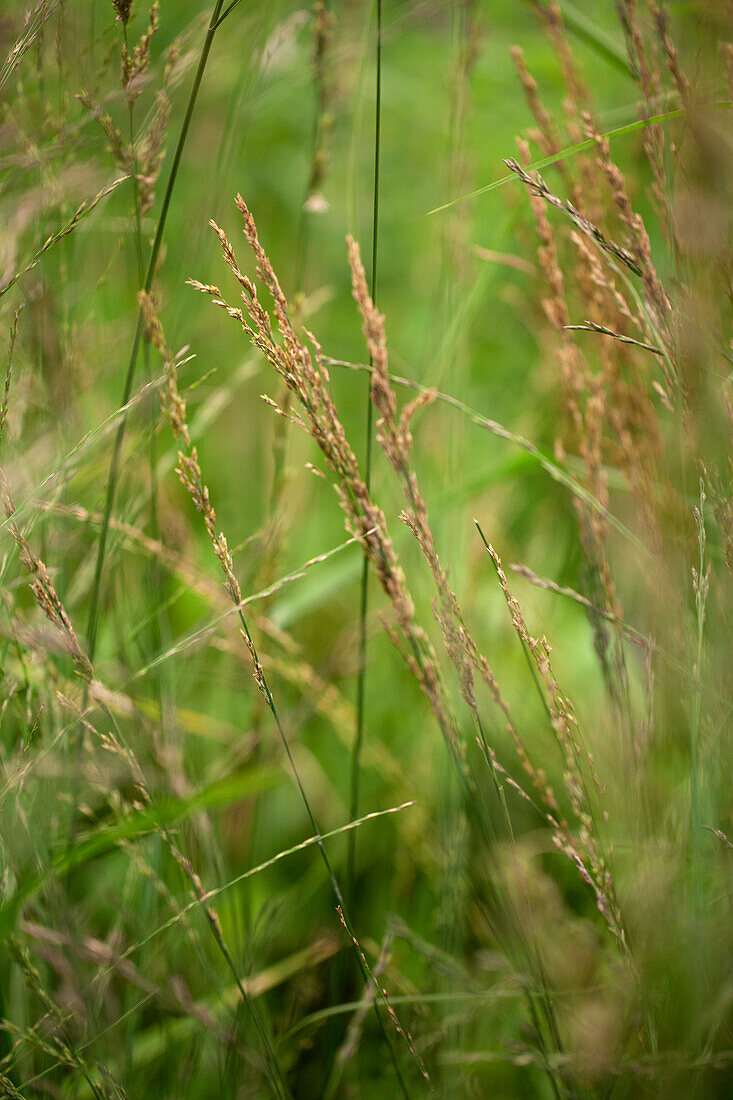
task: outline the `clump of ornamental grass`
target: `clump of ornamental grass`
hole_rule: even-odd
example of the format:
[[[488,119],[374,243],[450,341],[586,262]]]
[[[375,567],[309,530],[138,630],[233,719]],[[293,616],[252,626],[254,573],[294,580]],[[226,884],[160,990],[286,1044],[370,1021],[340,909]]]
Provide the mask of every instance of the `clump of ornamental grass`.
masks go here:
[[[0,415],[1,627],[0,770],[0,1094],[119,1097],[151,1088],[194,1096],[428,1094],[609,1100],[646,1095],[720,1097],[730,1074],[730,626],[733,532],[730,98],[733,94],[733,47],[718,4],[701,0],[692,20],[656,0],[620,0],[615,35],[555,0],[530,3],[549,45],[511,52],[531,121],[507,161],[529,260],[472,245],[477,207],[463,202],[438,226],[440,321],[421,361],[400,329],[400,303],[379,312],[354,239],[334,282],[350,280],[370,364],[331,358],[302,321],[329,290],[308,294],[338,207],[345,130],[367,14],[321,2],[258,33],[259,8],[214,0],[201,43],[169,3],[109,4],[106,23],[84,28],[72,6],[38,2],[26,16],[0,20],[1,137],[0,319],[8,319],[10,353]],[[249,343],[246,360],[225,380],[211,370],[185,390],[186,352],[170,352],[182,272],[194,270],[195,222],[227,188],[258,189],[251,175],[223,184],[240,133],[269,127],[289,64],[311,75],[303,138],[288,115],[287,136],[304,155],[289,239],[265,231],[269,202],[285,213],[288,186],[252,198],[268,256],[247,203],[236,199],[256,276],[211,222],[242,298],[232,305],[215,285],[190,281],[233,319]],[[443,181],[451,197],[472,188],[470,126],[496,46],[472,3],[452,11],[379,7],[378,47],[401,80],[413,29],[447,31],[449,131]],[[350,699],[357,617],[331,559],[358,546],[380,589],[378,618],[395,651],[376,637],[362,666],[363,752]],[[215,416],[236,432],[240,395],[264,362],[277,387],[266,386],[273,442],[256,453],[257,475],[208,448]],[[482,444],[443,435],[438,409],[477,425],[517,452],[534,478],[480,488],[459,532],[440,495],[459,498],[482,466]],[[536,375],[522,375],[522,343],[480,337],[473,256],[512,268],[497,293],[539,348]],[[341,366],[366,373],[379,450],[372,471],[355,442],[363,433],[331,372]],[[214,66],[233,63],[241,86],[215,117],[224,135],[214,159],[196,100]],[[330,481],[349,539],[282,575],[298,538],[326,528]],[[341,862],[340,837],[415,800],[398,833]],[[363,793],[399,789],[401,805],[348,822],[348,756]],[[580,62],[582,48],[614,64],[621,130]],[[101,361],[108,362],[116,400],[79,441],[75,417],[98,412]],[[162,175],[177,84],[194,76],[167,175]],[[316,448],[327,471],[302,500],[294,468]],[[513,378],[526,436],[489,404]],[[227,30],[242,18],[248,57],[228,58]],[[185,211],[185,257],[165,221],[178,202]],[[203,197],[191,186],[204,154],[214,166]],[[392,116],[385,95],[381,156],[389,165]],[[295,778],[296,810],[277,788],[287,773]],[[315,567],[323,582],[287,599]],[[151,349],[163,359],[163,380],[151,380]],[[420,256],[436,222],[418,222]],[[365,606],[360,634],[378,630]],[[116,433],[102,498],[109,433]],[[126,303],[139,311],[134,340]]]
[[[617,889],[635,972],[636,996],[645,1032],[640,1048],[641,1062],[666,1042],[669,1060],[659,1080],[714,1080],[726,1013],[717,1010],[698,1072],[684,1064],[695,1044],[695,1026],[686,1014],[676,1016],[659,991],[666,981],[652,940],[705,945],[704,979],[681,964],[677,979],[700,1004],[701,984],[716,988],[715,970],[724,955],[714,946],[720,911],[705,887],[718,880],[721,853],[702,840],[711,816],[725,810],[715,772],[726,748],[721,707],[729,682],[717,647],[729,612],[730,576],[724,559],[728,525],[725,500],[730,498],[730,398],[725,346],[730,344],[730,306],[722,292],[730,270],[730,157],[712,153],[711,129],[729,130],[727,116],[714,102],[722,84],[714,50],[696,81],[686,75],[664,8],[651,1],[646,12],[632,0],[619,5],[630,71],[638,87],[638,110],[651,207],[670,254],[661,261],[653,255],[648,208],[642,216],[637,174],[624,173],[593,112],[592,100],[567,43],[559,4],[535,5],[556,51],[565,84],[565,120],[571,139],[587,143],[576,159],[557,163],[558,190],[532,169],[531,142],[548,158],[560,152],[556,126],[519,51],[513,55],[536,126],[519,144],[520,158],[506,163],[526,186],[539,237],[539,260],[547,284],[541,307],[553,330],[562,387],[563,424],[556,441],[557,458],[581,465],[583,483],[601,505],[618,513],[619,496],[612,496],[610,471],[622,480],[626,495],[623,539],[619,542],[602,512],[574,497],[587,580],[586,592],[564,592],[587,607],[612,709],[607,731],[619,770],[630,782],[626,799],[618,783],[606,782],[605,811],[641,861]],[[673,838],[658,793],[660,759],[678,732],[688,740],[687,782],[675,809],[678,823]],[[719,505],[706,509],[717,530],[718,567],[708,557],[704,498],[711,483]],[[653,120],[670,103],[689,120],[682,132]],[[632,588],[635,602],[622,605],[621,588]],[[631,570],[643,577],[643,588],[627,583]],[[516,568],[534,583],[547,584],[524,567]],[[655,903],[642,904],[646,880]],[[719,588],[712,615],[711,577]],[[691,233],[690,212],[694,206],[697,234]]]
[[[497,758],[495,747],[488,743],[473,685],[477,675],[500,711],[552,831],[554,844],[568,857],[595,894],[598,907],[625,953],[625,935],[609,863],[595,820],[596,809],[586,781],[589,774],[598,794],[602,788],[590,756],[584,761],[574,709],[553,676],[548,641],[532,638],[493,548],[488,547],[511,611],[514,626],[536,669],[548,718],[565,762],[566,797],[576,822],[571,827],[542,768],[535,765],[517,730],[491,667],[471,636],[440,560],[416,474],[410,469],[411,422],[417,411],[433,402],[436,393],[426,389],[397,413],[396,396],[389,377],[385,320],[371,301],[357,243],[349,238],[348,246],[354,298],[360,311],[371,364],[370,391],[377,415],[377,439],[401,484],[408,505],[401,518],[421,546],[437,589],[434,611],[448,655],[458,675],[461,694],[473,717],[479,745],[501,802],[506,840],[514,844],[513,826],[503,790],[506,782],[527,802],[533,801]],[[350,531],[359,535],[392,609],[392,620],[383,619],[384,627],[429,700],[470,799],[476,800],[476,791],[434,649],[415,619],[414,605],[382,513],[367,490],[328,387],[329,377],[322,349],[313,333],[305,333],[312,352],[296,334],[281,286],[257,234],[256,224],[242,197],[237,198],[246,237],[255,257],[258,278],[272,297],[279,341],[253,281],[242,272],[226,235],[213,222],[226,260],[241,288],[242,307],[228,305],[217,286],[190,281],[237,321],[299,401],[299,408],[286,414],[270,397],[264,400],[315,440],[335,477],[335,488]],[[206,493],[201,489],[196,454],[179,459],[179,473],[202,515],[230,586],[231,567],[226,550],[219,544]],[[555,1025],[550,992],[545,985],[542,960],[536,940],[528,945],[530,972],[543,988],[551,1043]],[[511,935],[525,941],[520,908],[512,916],[509,886],[500,883],[497,903],[506,922],[509,903]],[[190,448],[182,405],[168,396],[167,413],[184,444]],[[252,656],[256,682],[268,697],[257,655]],[[242,600],[237,585],[231,589],[232,600]],[[486,822],[486,807],[479,806],[479,818]],[[537,1039],[543,1049],[546,1043],[538,1026]],[[247,631],[244,641],[253,646]]]
[[[557,461],[565,466],[574,451],[580,460],[582,492],[573,493],[591,595],[562,590],[587,608],[612,708],[611,734],[626,768],[630,753],[639,762],[652,734],[655,640],[627,624],[609,549],[611,496],[607,468],[610,461],[626,480],[639,512],[645,571],[665,556],[667,516],[685,508],[666,464],[667,433],[659,412],[681,412],[684,430],[694,414],[684,380],[671,297],[656,268],[644,219],[634,210],[627,183],[593,117],[588,93],[565,41],[559,7],[551,3],[541,9],[567,83],[566,109],[570,136],[590,142],[595,154],[579,157],[576,174],[563,163],[559,172],[571,195],[562,199],[532,170],[529,144],[520,141],[520,161],[506,162],[527,187],[540,238],[540,264],[549,284],[543,310],[559,337],[557,350],[564,404],[563,429],[556,442]],[[433,610],[501,804],[507,842],[515,843],[505,785],[526,801],[538,801],[556,847],[567,856],[594,893],[631,984],[611,1013],[614,1036],[598,1064],[581,1052],[585,1041],[572,1021],[567,1027],[578,1036],[577,1061],[565,1064],[549,989],[545,986],[548,1035],[558,1061],[550,1072],[557,1088],[568,1088],[567,1073],[594,1077],[610,1071],[623,1041],[617,1013],[631,1012],[627,999],[646,1005],[633,1041],[638,1058],[652,1057],[657,1027],[643,988],[645,961],[633,951],[639,916],[630,900],[628,912],[616,881],[608,835],[614,831],[606,783],[584,741],[573,705],[556,680],[547,639],[533,637],[509,585],[497,552],[486,544],[563,761],[564,791],[560,797],[519,734],[488,661],[475,643],[440,560],[425,503],[410,463],[412,417],[436,397],[428,388],[399,413],[389,374],[384,319],[371,302],[357,244],[348,242],[354,296],[362,316],[370,361],[370,394],[378,418],[377,439],[400,483],[408,505],[401,517],[420,545],[438,591]],[[384,626],[426,695],[472,799],[477,796],[436,653],[416,619],[413,602],[383,514],[366,488],[330,392],[327,359],[314,335],[297,336],[287,302],[245,202],[237,199],[259,278],[272,299],[276,329],[222,230],[215,226],[227,262],[241,288],[244,307],[228,305],[216,286],[192,282],[236,319],[300,403],[294,411],[265,400],[314,439],[331,470],[349,530],[360,537],[392,610]],[[645,123],[662,82],[657,53],[663,54],[680,98],[688,103],[692,85],[683,75],[666,23],[656,7],[652,14],[662,50],[647,52],[633,4],[625,7],[624,25],[643,98],[640,114]],[[503,717],[530,783],[531,796],[505,768],[488,738],[475,692],[475,679],[482,681]],[[557,133],[519,52],[514,53],[521,79],[539,128],[533,135],[545,156],[559,153]],[[710,577],[701,507],[695,512],[699,558],[691,577],[700,640],[703,636]],[[670,240],[675,234],[674,220],[662,193],[664,145],[657,133],[644,136],[656,200]],[[644,649],[645,714],[638,715],[626,647],[630,638]],[[569,222],[569,243],[575,254],[574,279],[566,275],[565,247],[549,219],[546,208],[556,208]],[[699,751],[694,747],[692,759],[693,835],[699,831]],[[693,747],[697,743],[701,719],[699,686],[693,686]],[[598,361],[579,335],[598,336]],[[546,981],[541,949],[534,938],[538,974]],[[523,576],[560,592],[522,566]],[[504,906],[510,893],[511,874],[504,885]],[[510,916],[521,925],[522,904]],[[606,1007],[588,1006],[599,1013],[599,1029]],[[579,300],[583,319],[574,324]],[[540,1050],[549,1050],[537,1030]]]

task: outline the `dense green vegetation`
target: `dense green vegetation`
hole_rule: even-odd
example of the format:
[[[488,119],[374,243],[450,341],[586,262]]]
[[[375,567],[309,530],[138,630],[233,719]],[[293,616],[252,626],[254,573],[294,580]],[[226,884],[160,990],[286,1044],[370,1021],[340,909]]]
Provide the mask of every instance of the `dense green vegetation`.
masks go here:
[[[410,0],[221,3],[40,0],[0,12],[0,339],[8,354],[0,437],[0,655],[0,1094],[12,1097],[478,1097],[619,1100],[638,1096],[720,1098],[731,1095],[731,678],[733,251],[731,247],[733,24],[729,3]]]

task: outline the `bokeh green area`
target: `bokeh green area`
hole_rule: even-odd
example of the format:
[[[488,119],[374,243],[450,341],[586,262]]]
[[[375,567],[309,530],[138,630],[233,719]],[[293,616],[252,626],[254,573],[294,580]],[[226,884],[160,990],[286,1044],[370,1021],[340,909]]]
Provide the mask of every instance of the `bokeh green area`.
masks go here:
[[[222,935],[275,1048],[293,1096],[321,1097],[364,988],[315,845],[227,886],[313,834],[276,729],[253,680],[236,618],[215,591],[222,575],[203,526],[174,472],[176,445],[153,389],[133,405],[127,423],[114,515],[175,551],[198,579],[195,584],[112,526],[104,570],[95,674],[111,693],[111,709],[156,798],[154,810],[132,813],[135,790],[119,761],[98,744],[108,719],[97,709],[82,734],[53,694],[73,689],[69,658],[18,636],[11,623],[40,621],[6,529],[2,757],[8,778],[27,759],[28,778],[3,788],[4,937],[16,936],[39,969],[36,987],[11,951],[3,953],[0,1015],[14,1025],[0,1036],[2,1067],[22,1095],[268,1096],[261,1040],[200,906],[174,920],[190,900],[189,885],[153,825],[171,829],[215,900]],[[318,203],[306,203],[319,110],[313,58],[314,12],[287,2],[237,3],[214,38],[171,201],[154,289],[169,347],[189,349],[179,375],[203,471],[245,596],[302,573],[251,606],[251,626],[304,787],[323,832],[348,823],[358,648],[361,551],[354,543],[303,570],[304,563],[345,543],[344,517],[316,444],[296,426],[286,427],[259,395],[281,400],[280,382],[237,324],[185,281],[215,284],[233,305],[238,291],[208,219],[226,231],[244,272],[254,272],[234,198],[242,193],[291,305],[333,360],[364,365],[367,353],[350,284],[345,235],[355,236],[370,270],[373,216],[376,5],[349,0],[329,5],[332,26],[325,60],[326,156]],[[681,1079],[691,1095],[725,1096],[724,1070],[638,1079],[624,1070],[596,1079],[592,1051],[639,1028],[623,1011],[634,995],[586,883],[551,843],[540,814],[507,789],[533,910],[546,914],[538,949],[548,953],[554,989],[572,988],[563,1020],[589,1065],[562,1094],[530,1042],[538,996],[506,962],[492,896],[509,862],[499,803],[449,661],[440,656],[476,788],[497,839],[487,846],[427,702],[379,623],[387,602],[371,579],[360,814],[413,804],[358,829],[352,924],[373,967],[388,934],[391,949],[381,979],[411,1040],[408,1045],[382,1010],[387,1042],[371,1013],[358,1026],[358,1050],[344,1065],[338,1096],[400,1096],[389,1046],[413,1096],[425,1089],[409,1047],[423,1057],[438,1095],[511,1097],[673,1095],[664,1083]],[[377,304],[386,317],[391,371],[449,395],[553,455],[562,395],[528,195],[517,179],[465,198],[508,175],[504,162],[533,123],[509,50],[518,43],[566,148],[573,142],[564,125],[562,68],[530,2],[383,2]],[[489,661],[534,760],[561,783],[563,764],[475,518],[501,556],[532,633],[550,640],[554,668],[607,788],[608,831],[631,901],[645,891],[633,864],[665,877],[664,845],[686,829],[688,671],[660,674],[660,738],[648,802],[660,828],[643,821],[633,775],[618,753],[591,626],[582,606],[509,573],[510,561],[583,593],[587,578],[572,495],[527,452],[438,399],[415,416],[413,460],[440,552],[470,629]],[[22,300],[2,461],[14,488],[22,529],[47,567],[83,643],[99,530],[117,412],[136,324],[139,278],[132,185],[125,181],[0,299],[3,334]],[[2,262],[8,274],[118,174],[99,123],[75,97],[86,90],[126,135],[129,119],[118,71],[122,33],[110,3],[61,2],[3,87],[0,215],[9,229]],[[636,121],[638,96],[614,4],[561,4],[569,46],[588,83],[597,126],[606,133]],[[170,45],[179,40],[164,164],[141,233],[147,256],[210,12],[198,3],[162,0],[151,62],[133,111],[134,127],[149,121]],[[695,981],[708,963],[687,958],[690,930],[682,921],[643,956],[662,1054],[690,1035],[705,1050],[705,993]],[[398,516],[405,502],[388,461],[375,446],[372,485],[399,553],[422,625],[445,654],[431,606],[435,588],[419,548]],[[613,138],[612,152],[647,223],[663,280],[673,264],[652,212],[640,131]],[[608,550],[629,622],[645,634],[644,576],[635,543],[612,529]],[[332,394],[360,461],[365,453],[367,374],[338,364],[330,366]],[[708,733],[704,821],[725,820],[723,744],[729,721],[716,696],[717,729]],[[510,776],[522,775],[504,719],[486,691],[479,699],[489,740]],[[43,989],[66,1017],[55,1029],[86,1061],[88,1073],[29,1031],[49,1009]],[[624,480],[609,469],[610,511],[642,535]],[[641,714],[645,687],[644,650],[629,646],[630,695]],[[139,357],[134,390],[163,373],[159,355],[147,346]],[[3,56],[22,30],[22,12],[6,10],[0,18]],[[338,881],[345,882],[347,838],[325,841]],[[126,32],[131,47],[148,25],[146,5],[136,4]],[[682,652],[694,630],[690,576],[686,616],[674,641]],[[681,39],[694,43],[695,11],[677,5]],[[272,515],[278,439],[285,443],[282,494]],[[724,612],[709,626],[721,662]],[[720,537],[711,529],[716,571],[724,571]],[[619,1003],[587,991],[613,987]],[[639,927],[648,937],[653,901]]]

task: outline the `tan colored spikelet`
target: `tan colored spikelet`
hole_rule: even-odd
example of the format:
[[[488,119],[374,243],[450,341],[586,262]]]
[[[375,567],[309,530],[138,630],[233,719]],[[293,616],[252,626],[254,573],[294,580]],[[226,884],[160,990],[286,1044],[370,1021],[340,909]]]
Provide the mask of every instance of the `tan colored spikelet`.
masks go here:
[[[300,403],[301,411],[296,422],[314,438],[336,479],[335,488],[346,517],[347,530],[361,541],[390,604],[399,632],[389,631],[414,672],[449,743],[455,744],[454,725],[445,708],[438,669],[429,641],[414,621],[414,606],[382,513],[370,497],[328,388],[329,375],[318,341],[309,333],[312,354],[295,332],[286,300],[269,258],[260,242],[254,218],[240,195],[235,202],[243,219],[245,235],[254,254],[257,274],[272,299],[279,339],[277,343],[269,316],[258,299],[255,285],[242,273],[226,234],[212,222],[226,261],[241,289],[244,306],[250,320],[243,325],[254,346],[260,350]],[[366,290],[366,280],[355,243],[350,245],[354,289],[376,366],[372,374],[372,393],[380,415],[379,438],[395,464],[403,465],[407,436],[401,437],[395,421],[396,402],[387,378],[387,358],[384,320],[374,308]],[[206,284],[195,284],[201,290]]]

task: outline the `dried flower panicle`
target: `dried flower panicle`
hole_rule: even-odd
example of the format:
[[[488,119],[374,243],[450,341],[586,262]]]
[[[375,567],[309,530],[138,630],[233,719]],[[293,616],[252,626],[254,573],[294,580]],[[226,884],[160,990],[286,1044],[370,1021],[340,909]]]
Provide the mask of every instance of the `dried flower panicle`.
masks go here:
[[[124,26],[129,22],[132,5],[132,0],[112,0],[112,5],[115,12],[115,22],[121,22]]]
[[[409,427],[412,418],[418,410],[435,399],[435,391],[424,390],[414,399],[406,404],[398,420],[396,397],[388,378],[388,360],[385,318],[376,308],[368,292],[366,277],[358,245],[353,238],[347,237],[349,263],[352,275],[352,293],[363,319],[363,329],[372,364],[370,387],[371,398],[378,412],[377,431],[378,441],[396,472],[410,479],[409,468],[409,457],[413,442]],[[416,482],[413,486],[416,492]]]
[[[607,405],[600,380],[592,374],[582,353],[571,337],[565,283],[554,233],[547,217],[545,204],[541,191],[531,187],[529,195],[540,241],[539,258],[551,292],[542,302],[545,314],[560,338],[556,351],[563,391],[566,427],[557,448],[563,456],[568,446],[578,450],[584,462],[586,485],[604,509],[607,502],[606,476],[602,461],[603,441],[601,434],[603,415]],[[574,506],[578,515],[583,545],[591,567],[591,576],[597,579],[601,603],[612,616],[620,617],[620,608],[612,582],[606,554],[607,522],[599,510],[589,508],[575,497]],[[577,247],[590,275],[584,284],[592,301],[607,289],[594,246],[585,233],[577,233]],[[605,628],[596,621],[597,645],[600,654],[606,649]],[[519,141],[519,152],[525,164],[529,164],[529,149],[526,142]]]
[[[147,28],[131,52],[124,42],[122,47],[121,70],[122,85],[126,92],[129,102],[133,103],[140,93],[141,89],[141,81],[150,64],[152,40],[159,27],[159,0],[154,0],[149,13],[149,22]]]
[[[320,346],[314,336],[307,333],[313,352],[298,338],[291,320],[288,304],[269,259],[259,240],[254,220],[241,195],[235,201],[243,219],[244,232],[254,256],[257,276],[271,297],[279,340],[276,336],[270,317],[258,298],[255,284],[239,267],[234,251],[223,230],[213,223],[225,260],[241,289],[243,308],[228,305],[216,288],[190,279],[191,285],[205,293],[241,325],[255,347],[259,349],[301,405],[296,422],[314,438],[336,478],[335,488],[346,517],[347,530],[361,541],[383,589],[389,599],[397,629],[389,633],[416,672],[418,680],[454,753],[459,751],[453,720],[447,711],[440,684],[437,661],[427,638],[415,621],[414,606],[381,509],[373,501],[362,478],[356,456],[348,441],[328,387],[329,377]],[[376,315],[370,315],[369,338],[386,371],[386,343]],[[390,403],[389,387],[384,388],[377,374],[375,400]],[[407,447],[409,433],[405,422],[399,442],[395,438],[395,447]]]
[[[114,120],[109,112],[103,110],[86,90],[76,96],[98,121],[107,139],[109,151],[115,162],[135,179],[140,215],[145,213],[154,205],[155,189],[165,155],[165,144],[170,111],[169,86],[173,78],[180,52],[179,44],[175,40],[168,50],[164,69],[162,87],[158,89],[148,125],[132,142],[123,135],[122,129]],[[130,113],[144,88],[146,74],[151,64],[151,43],[159,25],[159,5],[157,0],[150,9],[148,28],[130,54],[126,43],[122,43],[122,70],[121,81]],[[129,15],[129,4],[126,19],[119,13],[117,19],[125,24]]]
[[[594,141],[598,155],[598,164],[607,180],[623,224],[627,230],[629,246],[636,268],[636,272],[642,279],[645,300],[651,319],[650,336],[660,337],[666,350],[670,348],[669,328],[670,302],[653,263],[649,237],[641,216],[634,212],[622,174],[611,158],[609,141],[599,133],[590,114],[586,112],[584,119],[586,134]]]
[[[458,603],[441,565],[416,477],[408,466],[411,447],[410,417],[433,396],[428,392],[398,415],[396,398],[389,380],[385,321],[370,298],[358,247],[352,239],[348,240],[353,295],[361,313],[367,345],[372,360],[371,395],[378,413],[377,435],[384,452],[401,479],[408,506],[402,517],[422,548],[439,592],[433,608],[450,658],[457,671],[463,697],[480,724],[474,690],[476,675],[484,682],[502,712],[521,761],[541,799],[558,846],[568,855],[595,891],[599,907],[619,937],[623,937],[610,874],[600,849],[578,760],[577,725],[570,701],[563,695],[552,674],[547,643],[530,639],[517,604],[509,594],[516,625],[530,646],[548,694],[553,723],[566,763],[565,781],[571,806],[578,822],[578,834],[574,833],[560,814],[558,801],[543,771],[535,768],[517,733],[488,661],[479,651],[463,621]],[[276,341],[269,315],[259,301],[254,283],[241,270],[225,233],[214,224],[227,263],[241,288],[244,309],[227,305],[216,286],[191,282],[240,323],[255,346],[259,348],[301,403],[303,428],[316,440],[337,480],[336,487],[351,531],[363,538],[369,557],[392,604],[397,627],[385,621],[385,628],[423,689],[457,761],[464,759],[448,710],[438,664],[427,637],[414,620],[413,606],[381,513],[373,503],[359,475],[358,464],[346,437],[327,387],[328,375],[317,340],[310,337],[317,361],[298,338],[290,320],[287,303],[269,259],[259,241],[254,220],[240,196],[236,201],[244,220],[245,233],[254,254],[258,276],[272,298],[280,342]],[[494,750],[488,744],[483,748],[493,769],[498,764]],[[370,521],[376,530],[366,531]]]
[[[157,92],[152,118],[136,147],[135,162],[140,208],[141,213],[145,213],[152,207],[155,200],[155,189],[165,156],[165,146],[170,110],[170,100],[165,87]]]
[[[623,941],[623,933],[611,875],[598,839],[579,762],[580,748],[577,739],[577,724],[571,703],[562,693],[553,674],[549,658],[550,648],[544,638],[539,642],[531,638],[516,600],[511,596],[498,557],[494,558],[518,633],[531,652],[548,695],[552,724],[565,759],[565,783],[579,829],[576,835],[560,815],[559,804],[543,770],[535,768],[515,728],[509,710],[486,658],[481,654],[463,620],[457,598],[440,563],[425,504],[415,474],[408,469],[411,438],[396,416],[396,398],[389,381],[384,319],[368,295],[366,279],[357,244],[348,241],[353,294],[362,315],[366,340],[372,361],[372,398],[379,413],[378,440],[400,478],[409,506],[401,517],[417,540],[428,563],[439,595],[434,602],[435,618],[441,628],[447,653],[458,673],[462,696],[476,719],[480,743],[493,770],[496,763],[495,753],[486,743],[474,691],[474,675],[481,677],[502,713],[521,762],[541,800],[557,846],[572,860],[587,883],[594,889],[599,908],[615,935]],[[601,787],[590,756],[588,762],[597,785]]]
[[[510,171],[517,175],[525,184],[528,189],[549,204],[564,212],[580,231],[598,244],[601,249],[636,275],[641,276],[642,271],[634,255],[626,248],[619,245],[605,235],[602,230],[579,211],[570,201],[561,199],[551,191],[539,173],[528,174],[515,159],[509,157],[505,162]]]
[[[389,380],[384,318],[377,310],[368,292],[365,273],[357,243],[349,238],[349,253],[353,295],[362,316],[368,349],[372,360],[371,393],[378,412],[378,441],[401,480],[409,508],[400,515],[419,544],[429,566],[438,594],[433,603],[434,616],[441,630],[447,654],[458,674],[461,694],[472,713],[478,728],[482,731],[474,688],[476,674],[486,684],[495,703],[502,712],[522,765],[551,813],[558,813],[557,802],[542,769],[535,769],[515,728],[509,710],[487,660],[479,651],[463,620],[458,601],[441,564],[428,516],[426,503],[420,492],[416,475],[408,468],[412,440],[408,426],[411,417],[418,408],[435,397],[431,391],[426,391],[415,401],[407,403],[398,421],[396,397]],[[480,741],[483,752],[491,751],[482,736]]]
[[[225,576],[225,585],[233,603],[240,613],[241,635],[252,661],[254,681],[273,715],[314,830],[336,898],[339,916],[356,949],[361,965],[369,968],[343,910],[343,897],[322,846],[320,835],[279,718],[258,654],[242,611],[244,603],[225,536],[216,530],[216,516],[185,418],[185,403],[178,389],[176,360],[168,348],[154,301],[150,295],[141,290],[139,300],[149,337],[164,361],[167,381],[160,393],[163,409],[184,449],[178,453],[177,473],[203,518],[206,529]],[[278,325],[287,353],[273,341],[272,325],[266,312],[257,300],[254,284],[240,272],[232,249],[223,232],[214,225],[221,242],[225,257],[241,287],[251,325],[241,310],[228,307],[214,286],[193,282],[196,288],[212,297],[215,303],[237,318],[254,343],[263,350],[296,393],[305,382],[309,387],[309,409],[318,410],[324,370],[314,368],[309,352],[298,340],[289,319],[287,303],[274,272],[257,239],[254,222],[239,196],[238,205],[245,218],[245,228],[258,261],[258,273],[273,297]],[[331,458],[333,463],[356,469],[356,461],[348,446],[329,397],[325,414],[331,421],[319,422],[322,432],[340,429],[339,446]],[[413,1057],[421,1064],[410,1037],[401,1027],[384,989],[377,987],[378,992],[398,1032],[404,1039]],[[202,885],[189,863],[181,857],[180,861],[193,883],[195,897],[202,903],[207,900]],[[222,929],[216,912],[207,906],[205,910],[212,932],[223,949]],[[373,507],[363,486],[352,484],[349,489],[359,491],[365,510],[383,522],[383,517]],[[354,521],[361,542],[381,533],[378,529],[363,531],[360,516],[355,514]],[[328,460],[330,451],[323,449]],[[316,355],[321,355],[316,343]]]
[[[573,830],[562,820],[553,831],[553,842],[575,865],[582,877],[594,891],[598,908],[606,920],[610,929],[621,945],[625,945],[625,935],[608,858],[603,852],[581,764],[582,754],[578,724],[571,701],[563,692],[555,678],[550,659],[551,648],[546,638],[535,639],[530,633],[518,602],[511,592],[499,556],[491,545],[486,544],[512,617],[513,626],[534,664],[543,687],[553,730],[564,758],[565,770],[563,778],[576,823]],[[586,761],[596,787],[602,789],[591,754],[587,754]]]
[[[566,70],[566,48],[557,4],[545,5],[543,16],[563,69],[568,94],[582,137],[593,142],[596,155],[574,158],[559,169],[570,199],[554,194],[541,178],[530,173],[531,158],[527,142],[519,142],[521,165],[509,163],[527,188],[538,230],[540,261],[550,290],[541,305],[558,335],[556,351],[562,385],[565,424],[555,446],[561,462],[568,453],[581,457],[585,486],[602,508],[590,510],[579,498],[574,500],[583,552],[587,564],[590,602],[602,609],[606,621],[589,612],[610,700],[619,715],[630,707],[627,670],[618,628],[609,628],[608,620],[621,621],[623,613],[608,559],[608,466],[614,466],[624,475],[638,505],[639,523],[655,556],[662,552],[663,501],[659,491],[660,434],[658,404],[671,411],[681,395],[671,302],[654,264],[648,231],[632,204],[625,179],[610,155],[609,140],[600,133],[573,73]],[[619,5],[633,73],[641,91],[640,115],[644,121],[654,113],[662,82],[655,48],[646,45],[634,0]],[[651,166],[659,219],[670,241],[674,237],[664,193],[666,181],[662,127],[644,127],[644,147]],[[552,147],[552,133],[535,84],[517,50],[514,59],[536,123],[542,151]],[[558,208],[572,223],[568,238],[576,257],[566,262],[561,235],[549,222],[546,207]],[[598,333],[592,341],[578,338],[571,330]],[[655,6],[651,13],[662,35],[659,13]],[[570,324],[582,308],[583,324]],[[663,51],[670,58],[673,48],[670,42]]]

